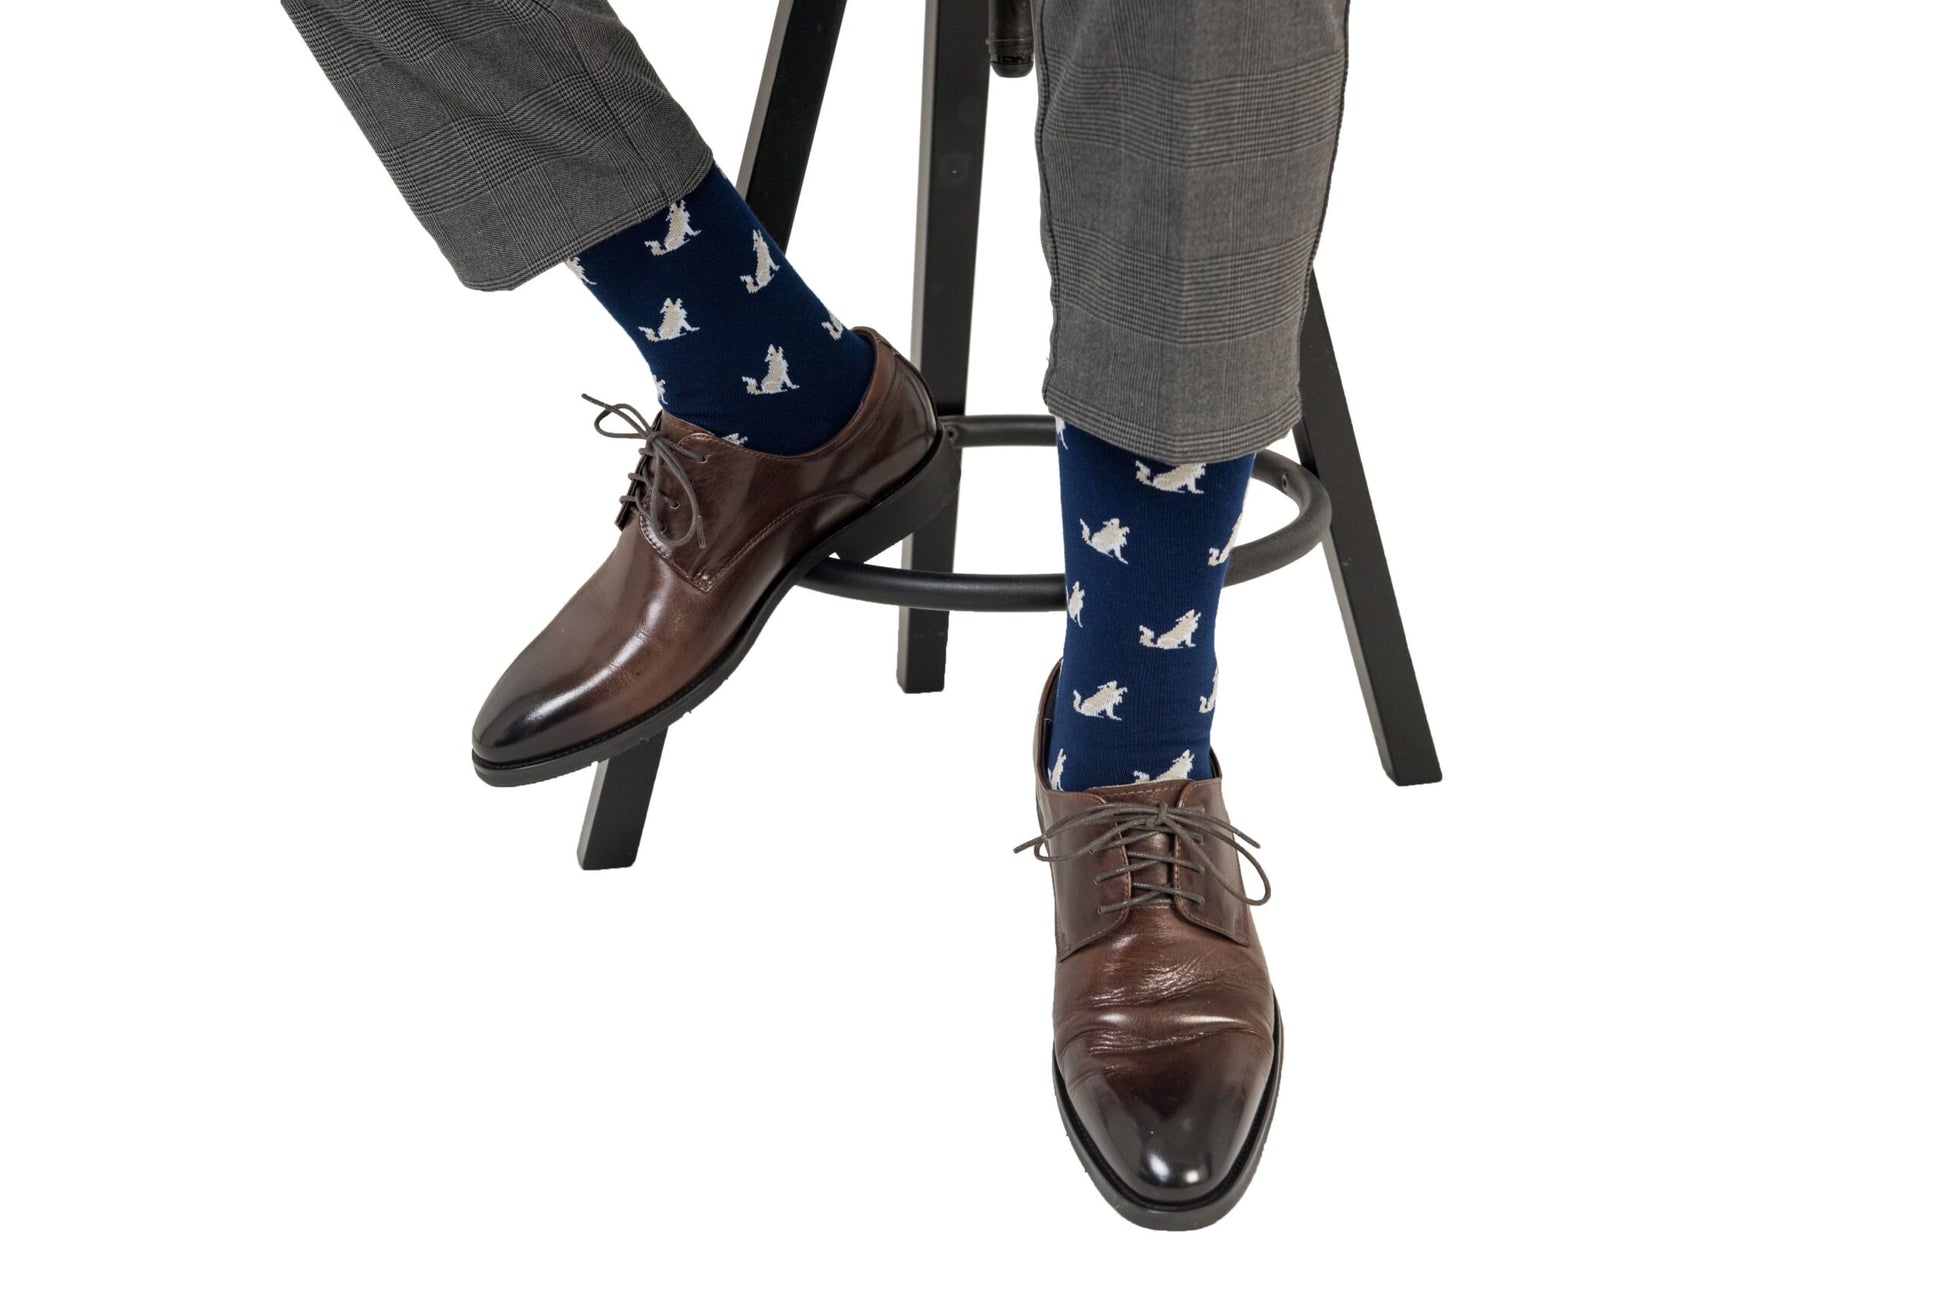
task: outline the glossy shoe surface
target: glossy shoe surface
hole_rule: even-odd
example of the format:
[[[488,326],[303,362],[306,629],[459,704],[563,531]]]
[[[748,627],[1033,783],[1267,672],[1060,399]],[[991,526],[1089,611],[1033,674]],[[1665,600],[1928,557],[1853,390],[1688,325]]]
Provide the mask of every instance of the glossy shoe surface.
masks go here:
[[[827,555],[864,558],[896,542],[932,517],[956,487],[958,460],[942,443],[929,394],[916,370],[878,335],[860,329],[878,350],[875,375],[852,419],[832,439],[807,454],[783,456],[757,452],[664,413],[649,425],[629,407],[605,407],[602,418],[625,420],[629,432],[602,431],[644,439],[644,450],[620,519],[620,534],[607,559],[503,674],[479,712],[472,735],[475,771],[491,785],[524,784],[561,775],[623,751],[658,732],[713,691],[736,668],[782,595]]]
[[[1214,1222],[1233,1207],[1249,1183],[1267,1135],[1281,1066],[1281,1028],[1275,998],[1243,886],[1238,838],[1222,800],[1221,779],[1159,781],[1070,792],[1048,785],[1045,746],[1053,678],[1035,741],[1039,812],[1043,830],[1036,853],[1050,864],[1055,901],[1057,958],[1054,1009],[1054,1073],[1063,1119],[1078,1155],[1104,1197],[1129,1220],[1159,1229],[1192,1229]]]

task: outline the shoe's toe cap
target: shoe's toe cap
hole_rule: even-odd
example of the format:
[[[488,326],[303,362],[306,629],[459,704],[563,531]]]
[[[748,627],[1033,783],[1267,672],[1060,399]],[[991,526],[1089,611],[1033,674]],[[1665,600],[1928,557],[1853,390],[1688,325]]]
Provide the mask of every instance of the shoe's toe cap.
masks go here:
[[[1271,1075],[1271,1045],[1246,1034],[1227,1034],[1184,1047],[1120,1056],[1079,1077],[1066,1088],[1074,1113],[1103,1164],[1137,1197],[1163,1204],[1185,1204],[1210,1196],[1242,1160]]]
[[[475,759],[485,766],[516,765],[554,757],[587,745],[631,721],[658,702],[660,690],[645,651],[620,634],[606,631],[594,638],[579,638],[551,625],[510,664],[486,698],[476,718],[472,736]]]
[[[482,706],[473,726],[472,743],[476,760],[489,765],[515,764],[549,755],[576,744],[573,703],[574,691],[564,683],[538,680],[517,662],[497,683]]]

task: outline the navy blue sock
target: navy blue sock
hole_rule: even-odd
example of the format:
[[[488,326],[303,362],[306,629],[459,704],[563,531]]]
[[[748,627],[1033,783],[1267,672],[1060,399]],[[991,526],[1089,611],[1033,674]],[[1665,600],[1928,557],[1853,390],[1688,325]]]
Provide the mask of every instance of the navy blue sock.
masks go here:
[[[871,343],[843,326],[800,278],[727,178],[714,166],[703,183],[663,213],[595,244],[568,264],[636,343],[655,375],[660,404],[670,413],[733,441],[775,454],[801,454],[827,441],[848,423],[872,377],[877,357]]]
[[[1052,724],[1049,780],[1057,789],[1078,790],[1157,779],[1208,778],[1211,727],[1217,691],[1214,619],[1231,548],[1235,544],[1254,455],[1221,462],[1176,467],[1126,452],[1071,425],[1061,425],[1058,452],[1068,590],[1068,625]]]

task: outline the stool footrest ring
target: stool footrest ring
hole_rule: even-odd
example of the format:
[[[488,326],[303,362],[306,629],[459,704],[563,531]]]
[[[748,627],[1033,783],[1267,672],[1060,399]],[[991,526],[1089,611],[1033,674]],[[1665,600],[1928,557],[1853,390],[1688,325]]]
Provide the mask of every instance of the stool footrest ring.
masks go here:
[[[887,605],[954,612],[1038,612],[1063,610],[1067,603],[1062,574],[1018,574],[940,573],[844,561],[834,557],[823,560],[800,584],[831,595]],[[1296,561],[1321,543],[1330,522],[1330,501],[1321,483],[1298,462],[1268,450],[1256,454],[1252,477],[1277,489],[1298,506],[1299,516],[1277,531],[1233,548],[1225,578],[1226,586],[1256,578]],[[942,420],[942,429],[961,449],[995,446],[1054,446],[1057,428],[1051,416],[952,416]]]

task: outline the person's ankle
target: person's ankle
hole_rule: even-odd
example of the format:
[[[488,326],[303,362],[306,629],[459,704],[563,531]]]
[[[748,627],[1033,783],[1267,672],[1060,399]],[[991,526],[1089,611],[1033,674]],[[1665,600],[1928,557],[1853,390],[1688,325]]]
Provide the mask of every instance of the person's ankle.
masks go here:
[[[1168,779],[1204,779],[1210,774],[1210,737],[1217,692],[1215,619],[1232,543],[1236,535],[1253,458],[1173,466],[1126,450],[1069,424],[1062,428],[1059,449],[1068,620],[1049,753],[1063,767],[1060,786],[1068,791]]]
[[[813,450],[845,427],[872,379],[876,358],[872,344],[842,325],[796,273],[726,177],[714,167],[699,186],[653,216],[581,252],[569,265],[635,343],[656,376],[658,401],[670,413],[741,445],[779,455]]]

